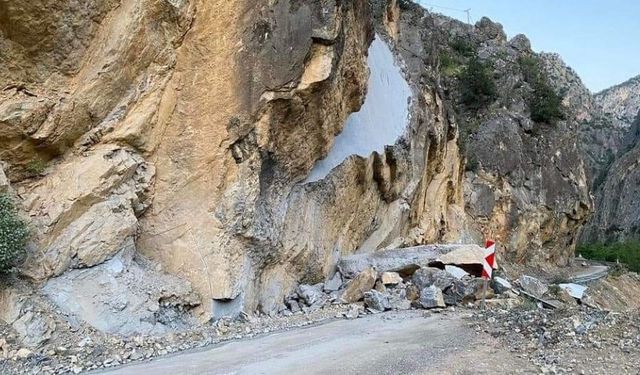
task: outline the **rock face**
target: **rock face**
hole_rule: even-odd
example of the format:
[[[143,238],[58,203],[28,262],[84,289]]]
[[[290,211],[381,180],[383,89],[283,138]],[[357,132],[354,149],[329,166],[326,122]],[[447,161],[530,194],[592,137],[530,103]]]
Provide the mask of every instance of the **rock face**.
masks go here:
[[[579,120],[590,110],[589,94],[576,75],[555,55],[544,54],[538,55],[531,51],[525,37],[521,35],[508,42],[501,26],[485,18],[472,27],[448,18],[416,11],[401,12],[400,31],[403,24],[415,25],[411,29],[420,29],[421,38],[415,35],[405,48],[411,51],[420,51],[431,61],[440,63],[440,83],[445,91],[446,106],[456,109],[449,115],[456,118],[461,132],[460,139],[466,151],[466,170],[463,183],[467,218],[462,236],[468,242],[481,243],[484,237],[495,238],[499,244],[498,255],[510,261],[565,264],[573,254],[576,233],[587,219],[592,207],[587,178],[578,141]],[[562,107],[566,118],[551,124],[533,122],[527,100],[533,90],[522,63],[522,59],[537,59],[542,76],[546,77],[553,90],[566,93]],[[495,99],[476,108],[464,103],[463,93],[465,89],[463,73],[472,60],[472,55],[489,70],[495,85]],[[413,10],[414,5],[404,5]]]
[[[640,76],[634,78],[593,95],[591,115],[583,118],[580,130],[581,140],[584,157],[588,170],[592,188],[597,193],[601,189],[613,162],[621,156],[620,154],[629,150],[627,136],[640,108]]]
[[[601,188],[597,191],[596,212],[582,232],[581,241],[586,243],[597,242],[610,242],[640,239],[640,113],[627,133],[620,155],[611,166],[607,172]]]
[[[540,56],[558,89],[568,89],[567,119],[552,126],[531,122],[524,98],[530,90],[517,66],[518,57],[533,54],[523,35],[507,41],[501,26],[485,18],[472,28],[404,1],[377,1],[111,0],[72,2],[7,0],[0,4],[0,152],[3,168],[34,227],[33,242],[21,272],[47,291],[56,304],[71,309],[69,313],[102,329],[122,332],[163,330],[164,326],[142,324],[156,318],[155,310],[170,295],[181,296],[176,304],[205,318],[256,311],[276,314],[299,284],[318,285],[334,274],[339,258],[355,260],[351,269],[341,267],[342,275],[351,278],[363,270],[353,256],[375,257],[378,251],[435,243],[480,243],[488,235],[501,242],[500,255],[516,261],[564,262],[571,253],[575,236],[591,207],[584,169],[576,143],[577,122],[586,110],[581,84],[555,56]],[[469,38],[479,58],[493,63],[499,100],[477,115],[458,111],[459,87],[438,60],[458,37]],[[108,280],[110,296],[123,292],[129,302],[101,314],[83,313],[105,308],[84,278]],[[354,133],[353,123],[370,127],[372,108],[389,115],[393,125],[383,140]],[[415,260],[383,258],[379,264],[396,265],[370,272],[414,270],[438,259],[437,252]],[[143,298],[131,282],[144,275],[168,287]],[[322,162],[344,150],[345,143],[363,143],[367,152],[343,155],[327,169]],[[111,272],[123,254],[139,254],[149,264],[142,266],[130,255],[122,272]],[[399,103],[379,95],[378,83],[400,90]],[[133,329],[122,319],[131,315]],[[106,328],[96,316],[111,322]]]
[[[595,102],[600,106],[606,115],[610,117],[613,121],[614,126],[619,128],[628,129],[635,119],[640,109],[640,76],[636,76],[620,84],[604,90],[594,95]]]

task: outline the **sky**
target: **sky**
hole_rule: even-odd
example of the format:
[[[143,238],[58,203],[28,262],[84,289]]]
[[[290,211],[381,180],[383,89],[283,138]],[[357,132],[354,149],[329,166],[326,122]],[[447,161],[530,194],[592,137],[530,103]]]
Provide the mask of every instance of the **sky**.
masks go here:
[[[640,1],[636,0],[414,0],[428,9],[465,21],[468,17],[461,10],[470,9],[472,24],[484,16],[502,24],[509,38],[521,33],[527,35],[535,52],[558,52],[565,62],[577,72],[586,86],[593,92],[597,92],[640,74]]]

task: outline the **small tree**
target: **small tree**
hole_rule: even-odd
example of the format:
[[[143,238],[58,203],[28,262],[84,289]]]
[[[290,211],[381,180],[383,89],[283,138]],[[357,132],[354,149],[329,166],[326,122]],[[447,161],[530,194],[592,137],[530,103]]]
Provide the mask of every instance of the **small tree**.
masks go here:
[[[19,217],[16,209],[11,198],[6,194],[0,194],[0,273],[4,273],[12,268],[25,252],[25,248],[29,233],[26,223]]]
[[[521,56],[519,61],[524,80],[529,83],[533,91],[527,99],[531,114],[531,118],[534,122],[554,124],[559,120],[565,120],[565,115],[562,106],[562,96],[556,93],[548,81],[546,76],[542,71],[538,59],[532,56]]]
[[[474,56],[469,61],[468,65],[460,77],[462,88],[462,102],[468,107],[472,109],[479,109],[490,104],[497,99],[498,95],[497,88],[492,75],[491,69],[489,65],[481,62],[478,58]]]

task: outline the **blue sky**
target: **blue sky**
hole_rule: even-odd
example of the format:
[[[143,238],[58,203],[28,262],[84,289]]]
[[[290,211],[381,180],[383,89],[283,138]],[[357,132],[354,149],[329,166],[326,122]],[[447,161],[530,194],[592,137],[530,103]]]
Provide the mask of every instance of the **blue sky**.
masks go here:
[[[558,52],[567,64],[577,71],[585,84],[592,91],[596,92],[640,74],[640,1],[636,0],[414,0],[429,9],[466,21],[466,14],[461,11],[439,8],[435,6],[454,8],[460,10],[471,8],[472,23],[478,20],[484,15],[502,24],[509,38],[517,34],[522,33],[528,36],[535,51]]]

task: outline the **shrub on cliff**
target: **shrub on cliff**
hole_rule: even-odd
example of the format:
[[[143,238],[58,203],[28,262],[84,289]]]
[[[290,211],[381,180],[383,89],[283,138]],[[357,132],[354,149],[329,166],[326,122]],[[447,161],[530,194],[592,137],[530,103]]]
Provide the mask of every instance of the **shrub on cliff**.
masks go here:
[[[531,85],[532,92],[527,99],[531,114],[531,118],[534,122],[554,124],[559,120],[566,119],[562,107],[562,96],[556,93],[549,83],[547,77],[543,73],[541,69],[537,58],[530,56],[524,56],[519,59],[519,64],[525,81]]]
[[[472,57],[460,77],[461,87],[462,101],[469,109],[479,109],[488,105],[497,99],[498,93],[496,85],[494,81],[490,65],[481,61],[476,57]]]
[[[0,194],[0,274],[10,270],[22,256],[24,252],[29,233],[26,223],[19,217],[13,202],[9,196],[5,194]]]

